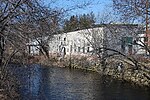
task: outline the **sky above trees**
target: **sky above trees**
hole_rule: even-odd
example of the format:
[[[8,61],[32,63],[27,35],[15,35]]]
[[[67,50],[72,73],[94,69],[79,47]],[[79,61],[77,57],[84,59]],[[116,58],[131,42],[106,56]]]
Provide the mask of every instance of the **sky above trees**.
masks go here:
[[[55,3],[56,4],[51,5],[53,4],[49,4],[52,0],[44,0],[44,4],[47,5],[55,7],[53,8],[57,8],[61,7],[59,8],[64,8],[66,9],[74,6],[75,5],[79,5],[83,3],[87,3],[88,1],[89,5],[85,7],[80,9],[76,9],[71,11],[71,15],[77,15],[85,13],[94,12],[92,13],[99,14],[101,12],[103,12],[109,9],[107,8],[112,5],[112,0],[53,0]]]

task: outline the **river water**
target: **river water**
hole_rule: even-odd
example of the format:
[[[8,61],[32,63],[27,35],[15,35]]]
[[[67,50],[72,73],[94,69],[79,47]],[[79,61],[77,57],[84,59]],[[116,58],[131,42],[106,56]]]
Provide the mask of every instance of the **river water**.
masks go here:
[[[20,88],[21,100],[150,100],[150,89],[143,88],[136,86],[134,86],[126,82],[115,80],[107,76],[103,76],[95,72],[83,71],[84,70],[74,69],[63,68],[51,67],[45,67],[35,64],[29,66],[19,67],[19,66],[14,70],[15,74],[20,82]]]

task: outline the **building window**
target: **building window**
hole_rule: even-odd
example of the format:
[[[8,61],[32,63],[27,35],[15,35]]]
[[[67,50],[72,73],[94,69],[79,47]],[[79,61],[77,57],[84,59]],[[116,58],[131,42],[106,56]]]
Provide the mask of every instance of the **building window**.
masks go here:
[[[69,48],[67,48],[67,52],[69,52]]]
[[[76,52],[76,48],[74,48],[74,52]]]
[[[80,52],[80,47],[78,47],[78,52]]]
[[[144,37],[144,42],[148,42],[148,37]]]
[[[122,52],[125,52],[125,46],[126,42],[125,41],[125,37],[123,37],[121,43],[121,48]]]
[[[64,41],[66,41],[66,38],[64,38]]]
[[[124,53],[128,51],[131,55],[132,51],[132,47],[133,43],[133,37],[122,37],[121,49],[123,53],[124,51]],[[126,47],[128,47],[128,50],[126,50]]]
[[[70,45],[70,52],[72,52],[72,45]]]
[[[131,45],[133,41],[133,37],[122,37],[122,42],[126,43],[124,44],[127,45]]]
[[[87,42],[87,46],[90,46],[89,42],[88,44]]]
[[[83,53],[85,53],[85,47],[83,47]]]
[[[91,51],[90,50],[89,51],[90,47],[87,47],[87,52]]]

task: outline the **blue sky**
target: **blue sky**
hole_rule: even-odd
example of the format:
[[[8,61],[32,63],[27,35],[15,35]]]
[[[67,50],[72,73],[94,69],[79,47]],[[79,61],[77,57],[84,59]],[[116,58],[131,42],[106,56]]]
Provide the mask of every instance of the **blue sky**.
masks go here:
[[[92,1],[91,4],[83,9],[77,9],[70,12],[71,15],[80,14],[86,13],[90,13],[92,11],[97,15],[99,13],[101,13],[107,11],[109,6],[111,6],[112,3],[111,0],[44,0],[44,4],[46,5],[50,3],[50,1],[55,1],[55,4],[50,4],[51,8],[52,6],[56,8],[56,7],[59,8],[59,7],[62,8],[68,8],[74,5],[75,4],[81,4],[83,2]]]

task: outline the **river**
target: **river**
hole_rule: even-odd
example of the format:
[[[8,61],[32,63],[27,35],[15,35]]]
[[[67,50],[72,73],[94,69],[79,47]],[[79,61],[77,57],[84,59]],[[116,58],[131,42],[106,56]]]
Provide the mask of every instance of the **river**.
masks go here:
[[[104,76],[99,74],[95,72],[85,71],[78,69],[59,68],[57,67],[45,67],[35,64],[29,66],[19,67],[19,66],[14,70],[15,74],[20,82],[20,89],[19,89],[21,96],[21,100],[150,100],[150,89],[144,88],[139,87],[135,85],[134,86],[129,83],[118,80],[113,79],[108,76]]]

